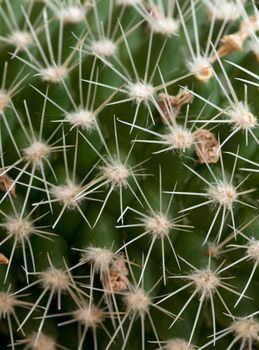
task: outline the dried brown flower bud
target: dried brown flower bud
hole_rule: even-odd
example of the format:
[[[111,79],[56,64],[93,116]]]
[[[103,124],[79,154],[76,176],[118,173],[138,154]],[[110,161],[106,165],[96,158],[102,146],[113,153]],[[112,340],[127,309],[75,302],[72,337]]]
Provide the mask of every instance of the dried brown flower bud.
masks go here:
[[[13,181],[9,176],[5,175],[1,175],[0,178],[0,191],[7,192],[10,188],[10,192],[11,196],[15,198],[16,196],[15,185],[13,185]]]
[[[163,113],[163,119],[170,119],[170,115],[171,116],[175,117],[174,112],[172,106],[172,97],[174,96],[171,96],[165,93],[160,93],[158,96],[157,101],[160,108]]]
[[[200,66],[202,67],[197,66],[194,72],[195,77],[201,82],[205,82],[204,83],[208,82],[211,78],[213,74],[213,72],[211,66]]]
[[[232,34],[228,35],[224,35],[222,39],[221,40],[219,48],[217,51],[217,53],[219,57],[223,57],[235,51],[241,51],[243,48],[243,43],[246,38],[246,37],[243,32],[239,32]],[[215,62],[217,58],[216,55],[213,55],[210,60],[211,64]]]
[[[175,118],[184,104],[191,103],[193,99],[193,95],[188,90],[184,89],[180,89],[180,90],[177,95],[173,96],[174,95],[169,95],[165,93],[162,93],[158,95],[158,103],[163,113],[163,115],[166,119],[170,119],[170,117],[171,117]]]
[[[194,132],[195,142],[195,151],[200,163],[215,163],[218,161],[219,157],[219,146],[218,142],[215,137],[210,131],[203,129],[198,129],[198,130]]]
[[[8,259],[4,254],[0,253],[0,264],[4,264],[7,265],[9,261]]]
[[[125,264],[125,261],[123,257],[118,257],[113,263],[110,267],[108,273],[104,273],[102,277],[102,281],[104,289],[107,290],[118,292],[119,291],[125,290],[127,287],[127,280],[128,270]]]
[[[235,33],[228,35],[223,36],[218,51],[217,49],[217,53],[219,57],[223,57],[235,51],[241,51],[243,48],[243,44],[246,39],[254,33],[254,32],[259,30],[259,22],[257,17],[255,16],[251,16],[250,18],[249,16],[249,21],[242,21],[240,25],[239,29],[240,30]],[[216,60],[216,55],[213,55],[210,60],[211,63],[214,63]]]
[[[0,112],[1,112],[5,109],[9,102],[9,97],[8,92],[7,94],[4,90],[0,90]]]

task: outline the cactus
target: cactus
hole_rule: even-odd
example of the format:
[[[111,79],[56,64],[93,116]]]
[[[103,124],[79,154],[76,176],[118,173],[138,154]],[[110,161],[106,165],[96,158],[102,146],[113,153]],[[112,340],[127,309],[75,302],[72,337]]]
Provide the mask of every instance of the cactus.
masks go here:
[[[0,182],[0,349],[48,350],[67,349],[121,350],[142,349],[184,350],[205,349],[250,350],[259,349],[258,273],[259,257],[257,174],[259,167],[257,152],[259,141],[257,114],[258,110],[259,12],[256,0],[0,0],[0,157],[1,161]]]

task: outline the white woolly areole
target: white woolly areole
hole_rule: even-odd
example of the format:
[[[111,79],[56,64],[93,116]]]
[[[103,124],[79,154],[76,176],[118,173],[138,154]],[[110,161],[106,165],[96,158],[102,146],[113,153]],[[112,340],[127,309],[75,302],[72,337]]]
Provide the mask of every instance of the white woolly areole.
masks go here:
[[[210,63],[208,59],[204,57],[198,57],[194,59],[196,60],[186,62],[190,71],[199,81],[204,82],[208,82],[212,76],[213,74],[212,68]]]
[[[70,280],[68,275],[65,271],[58,269],[54,268],[50,268],[49,270],[43,272],[41,278],[41,283],[44,289],[49,289],[55,291],[53,292],[64,291],[68,289],[70,284]]]
[[[104,39],[97,40],[92,42],[91,46],[91,50],[93,54],[103,57],[105,57],[112,56],[115,52],[117,48],[116,44],[111,40],[107,38],[102,38]]]
[[[15,298],[7,292],[0,292],[0,318],[4,317],[14,312],[14,306],[15,306],[17,302]]]
[[[124,297],[124,301],[126,305],[127,309],[127,311],[133,314],[144,315],[147,313],[151,304],[151,300],[150,299],[143,289],[138,288],[132,291],[131,291]]]
[[[74,318],[80,323],[87,328],[90,328],[95,329],[99,326],[100,326],[104,319],[104,315],[103,310],[99,309],[99,308],[92,304],[89,307],[89,304],[85,304],[82,308],[75,311],[74,314]]]
[[[56,350],[56,348],[55,341],[50,337],[41,333],[40,332],[39,336],[35,333],[29,337],[28,340],[26,349],[29,348],[32,350]]]
[[[5,91],[0,89],[0,112],[2,112],[7,106],[9,102],[9,96]]]
[[[94,124],[95,117],[94,113],[88,110],[82,109],[76,110],[78,111],[68,113],[65,117],[66,120],[72,125],[81,127],[86,130],[90,130],[94,128],[95,126],[95,122]]]
[[[135,5],[143,3],[142,2],[142,0],[116,0],[116,4],[118,5],[131,6]]]
[[[122,163],[118,161],[114,161],[109,164],[100,168],[102,175],[114,186],[127,186],[127,179],[130,175],[130,172],[128,168]]]
[[[170,127],[170,132],[164,136],[165,141],[167,145],[171,146],[176,149],[184,150],[190,148],[194,143],[194,137],[191,131],[187,129],[180,126],[176,127]]]
[[[188,345],[188,342],[183,339],[177,338],[176,338],[168,341],[166,345],[165,350],[186,350]],[[188,350],[194,350],[194,347],[190,345],[189,344]]]
[[[207,192],[209,199],[213,200],[216,204],[218,204],[227,208],[231,208],[238,195],[237,194],[235,189],[233,185],[228,183],[220,182],[208,188]]]
[[[256,118],[248,109],[248,108],[241,102],[234,106],[227,112],[227,113],[230,118],[230,121],[235,124],[235,127],[240,129],[247,130],[255,127],[257,123],[257,119]]]
[[[217,0],[215,1],[210,1],[210,4],[207,5],[207,7],[210,19],[215,18],[216,20],[227,21],[233,21],[239,18],[240,14],[239,8],[237,4],[236,5],[233,1],[221,0]]]
[[[64,79],[68,72],[67,68],[63,66],[49,66],[49,67],[41,69],[41,70],[38,75],[40,76],[43,81],[45,81],[53,83],[57,83]]]
[[[197,270],[190,275],[190,279],[195,283],[195,290],[201,294],[205,295],[205,297],[209,297],[212,293],[214,293],[217,288],[220,284],[220,280],[214,272],[210,270]]]
[[[232,331],[235,332],[236,336],[240,339],[246,339],[244,340],[251,339],[258,340],[259,324],[256,320],[252,319],[242,319],[233,323],[231,326]]]
[[[31,162],[35,164],[36,166],[40,166],[44,158],[45,158],[49,155],[50,151],[50,146],[43,142],[38,141],[34,141],[31,145],[26,148],[23,149],[23,150],[25,157],[26,160]]]
[[[71,5],[71,6],[60,8],[62,9],[58,9],[57,14],[56,12],[57,17],[63,21],[65,23],[78,23],[82,21],[83,20],[86,13],[86,12],[85,8],[79,6]]]
[[[30,33],[26,31],[19,31],[19,30],[11,33],[7,38],[9,43],[14,46],[18,49],[21,50],[25,50],[28,46],[32,44],[33,40],[33,39]]]
[[[133,83],[129,84],[127,88],[129,97],[133,99],[135,102],[139,103],[147,101],[153,96],[154,92],[154,87],[150,84],[143,83],[141,82],[136,82],[138,83]]]
[[[169,36],[173,35],[178,31],[179,27],[179,22],[173,19],[173,18],[166,17],[163,17],[159,18],[150,18],[149,21],[149,25],[151,29],[154,33],[161,34],[169,37]]]
[[[114,253],[110,250],[106,248],[94,247],[89,247],[87,248],[86,248],[81,257],[80,261],[84,262],[86,261],[93,265],[94,269],[98,272],[107,272],[114,259]]]
[[[164,214],[160,213],[159,214],[155,214],[154,216],[147,217],[143,219],[143,222],[145,226],[145,231],[157,238],[162,238],[168,235],[170,230],[171,224],[170,222]]]
[[[81,189],[82,188],[71,181],[69,179],[66,184],[57,186],[53,186],[50,191],[52,196],[57,199],[60,203],[68,207],[69,208],[74,208],[77,204],[79,200],[75,200],[75,197],[80,193]]]
[[[2,226],[6,229],[8,235],[10,235],[14,237],[14,239],[19,239],[17,240],[21,241],[29,237],[29,236],[33,231],[33,225],[30,221],[26,219],[22,219],[15,217],[7,217],[5,221]]]
[[[248,244],[248,246],[246,252],[247,256],[252,259],[256,260],[254,261],[259,261],[259,241],[254,239],[252,239]]]

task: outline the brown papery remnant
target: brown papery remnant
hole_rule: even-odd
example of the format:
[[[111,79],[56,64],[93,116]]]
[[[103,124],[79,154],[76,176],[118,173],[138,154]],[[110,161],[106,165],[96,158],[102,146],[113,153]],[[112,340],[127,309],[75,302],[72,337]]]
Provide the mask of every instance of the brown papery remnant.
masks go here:
[[[243,45],[246,39],[254,33],[254,32],[259,30],[259,22],[257,17],[255,16],[251,16],[250,18],[249,16],[249,21],[242,21],[240,24],[239,30],[235,33],[228,35],[224,35],[220,42],[220,45],[218,51],[217,49],[217,54],[219,57],[223,57],[236,51],[242,51],[243,49]],[[210,58],[210,62],[213,63],[215,62],[217,58],[216,54]]]
[[[0,253],[0,264],[4,264],[7,265],[9,261],[8,259],[4,254]]]
[[[205,129],[198,129],[198,130],[194,132],[195,142],[195,151],[200,163],[215,163],[218,161],[219,157],[219,144],[217,140],[214,135],[209,131]]]
[[[0,178],[0,191],[7,192],[10,188],[10,192],[11,196],[15,198],[16,196],[16,194],[15,185],[13,185],[13,181],[9,176],[5,175],[1,175]]]
[[[117,292],[124,290],[127,288],[127,281],[128,270],[125,264],[125,261],[123,257],[118,257],[113,263],[110,267],[108,272],[102,275],[102,281],[104,289],[107,290]]]
[[[180,89],[177,95],[171,95],[164,93],[160,93],[157,100],[160,107],[163,113],[163,117],[170,120],[170,116],[171,117],[175,118],[178,114],[181,108],[184,104],[191,103],[193,99],[193,95],[188,90],[184,89]]]

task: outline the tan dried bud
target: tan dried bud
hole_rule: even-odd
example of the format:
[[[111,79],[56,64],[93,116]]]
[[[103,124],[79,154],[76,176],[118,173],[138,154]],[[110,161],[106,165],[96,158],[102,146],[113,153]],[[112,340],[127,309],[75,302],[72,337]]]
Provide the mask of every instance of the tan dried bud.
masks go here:
[[[222,39],[221,40],[219,48],[217,51],[217,53],[219,57],[223,57],[235,51],[241,51],[243,48],[243,43],[246,37],[245,37],[243,33],[239,32],[236,33],[228,35],[224,35]],[[215,62],[217,58],[216,55],[213,55],[210,60],[211,63]]]
[[[9,102],[9,97],[8,93],[3,90],[0,90],[0,112],[2,112],[7,106]]]
[[[10,192],[11,196],[15,198],[16,196],[16,194],[15,185],[13,185],[13,181],[9,176],[5,175],[1,175],[0,178],[0,191],[7,192],[10,188]]]
[[[4,264],[7,265],[9,261],[8,259],[4,254],[0,253],[0,264]]]
[[[184,89],[180,89],[179,93],[175,96],[172,97],[172,104],[174,108],[180,109],[184,104],[191,103],[193,100],[193,95],[188,90]]]
[[[212,76],[213,74],[213,72],[211,66],[206,66],[208,67],[202,67],[196,70],[198,71],[195,72],[195,76],[199,81],[204,82],[208,82]]]
[[[251,16],[250,18],[249,16],[249,21],[242,21],[240,24],[239,31],[233,34],[227,35],[226,35],[222,38],[221,43],[218,50],[217,51],[219,57],[223,57],[235,51],[242,51],[244,41],[255,32],[259,30],[259,22],[257,17],[255,16]],[[213,55],[210,60],[211,63],[214,63],[216,60],[216,55]],[[258,60],[258,57],[255,58]]]
[[[217,140],[213,134],[209,131],[205,129],[198,129],[198,130],[194,132],[195,142],[195,151],[200,163],[215,163],[218,161],[219,157],[219,144]]]
[[[162,117],[167,120],[170,119],[170,115],[172,117],[176,117],[176,116],[172,107],[172,100],[173,96],[170,95],[165,93],[160,93],[158,96],[157,101],[160,108],[163,113]]]
[[[118,257],[113,263],[110,267],[108,272],[103,274],[102,279],[103,286],[105,290],[107,290],[117,292],[124,290],[127,288],[127,280],[128,270],[125,264],[125,261],[123,257]]]
[[[174,117],[175,118],[184,104],[191,103],[193,99],[193,95],[188,90],[184,89],[180,89],[179,93],[176,95],[171,95],[164,93],[159,94],[157,100],[160,107],[166,119],[170,119],[170,117]]]

